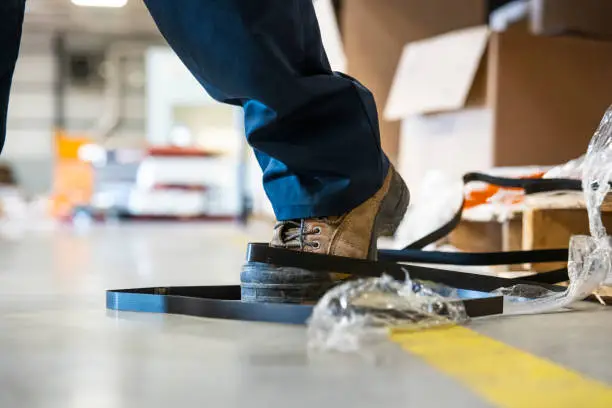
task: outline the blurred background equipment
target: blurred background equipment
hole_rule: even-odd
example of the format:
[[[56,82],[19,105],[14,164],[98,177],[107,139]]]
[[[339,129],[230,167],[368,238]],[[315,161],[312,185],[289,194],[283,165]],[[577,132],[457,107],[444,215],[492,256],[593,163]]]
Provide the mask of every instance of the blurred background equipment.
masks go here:
[[[77,209],[103,214],[171,219],[274,219],[272,209],[261,184],[261,170],[244,140],[241,111],[212,100],[163,41],[141,1],[49,0],[28,3],[21,54],[12,92],[5,159],[23,196],[50,196],[53,215],[66,220]],[[385,149],[416,193],[429,171],[438,171],[455,178],[468,171],[507,167],[548,166],[564,162],[581,153],[612,93],[609,77],[612,66],[606,11],[610,4],[601,1],[493,0],[328,1],[316,0],[315,5],[332,68],[355,76],[373,91],[381,114],[381,135]]]

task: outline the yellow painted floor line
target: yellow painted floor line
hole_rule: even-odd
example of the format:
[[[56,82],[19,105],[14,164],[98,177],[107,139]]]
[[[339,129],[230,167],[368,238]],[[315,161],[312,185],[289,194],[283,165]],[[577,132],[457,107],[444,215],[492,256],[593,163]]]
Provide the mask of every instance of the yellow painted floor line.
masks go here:
[[[403,349],[421,358],[435,368],[458,381],[494,406],[510,408],[612,408],[612,387],[584,376],[576,372],[503,343],[463,327],[448,327],[443,328],[409,332],[396,331],[390,335],[393,341],[400,344]]]

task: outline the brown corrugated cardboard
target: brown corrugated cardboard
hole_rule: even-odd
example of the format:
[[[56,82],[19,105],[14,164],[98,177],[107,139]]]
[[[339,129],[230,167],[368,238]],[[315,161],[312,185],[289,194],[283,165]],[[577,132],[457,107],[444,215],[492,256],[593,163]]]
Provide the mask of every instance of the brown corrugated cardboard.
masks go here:
[[[479,26],[457,31],[425,40],[410,43],[405,47],[399,64],[385,112],[385,118],[392,120],[400,120],[408,115],[449,111],[463,108],[466,104],[489,40],[489,30],[487,26]]]
[[[531,0],[531,29],[535,34],[542,35],[574,34],[583,36],[612,39],[612,1],[608,0]]]
[[[399,169],[410,182],[415,183],[429,170],[437,169],[459,176],[462,172],[486,169],[493,166],[546,165],[561,163],[583,153],[603,113],[612,100],[612,43],[569,37],[542,37],[529,34],[525,25],[518,25],[504,32],[489,33],[484,27],[463,30],[408,45],[402,60],[395,78],[394,87],[385,113],[388,119],[403,118]],[[485,96],[481,105],[470,103],[470,95]],[[485,58],[482,43],[488,37],[488,45]]]
[[[491,63],[495,65],[489,73],[493,86],[491,106],[495,112],[494,128],[495,144],[494,164],[498,166],[532,164],[541,164],[545,165],[561,163],[584,153],[591,137],[607,107],[612,103],[612,43],[569,37],[544,37],[530,35],[519,29],[493,36],[490,49],[492,56]]]
[[[398,169],[415,190],[428,171],[435,170],[457,176],[472,170],[486,169],[494,165],[493,157],[494,142],[491,136],[493,127],[493,111],[486,105],[488,72],[485,58],[491,34],[487,26],[478,26],[456,31],[420,41],[407,44],[398,67],[385,111],[385,118],[389,120],[402,120]]]
[[[419,40],[457,29],[486,23],[486,2],[482,0],[348,0],[343,3],[341,24],[348,64],[348,73],[362,82],[374,93],[381,114],[385,106],[395,71],[403,49],[407,42]],[[400,122],[396,122],[381,120],[381,130],[383,147],[394,162],[398,152]]]

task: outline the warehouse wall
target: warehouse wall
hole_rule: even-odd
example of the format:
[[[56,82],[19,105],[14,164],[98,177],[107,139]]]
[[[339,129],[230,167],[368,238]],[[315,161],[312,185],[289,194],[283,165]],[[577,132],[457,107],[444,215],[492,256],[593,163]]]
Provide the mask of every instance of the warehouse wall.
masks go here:
[[[54,89],[56,81],[57,63],[53,48],[53,34],[49,32],[38,32],[26,31],[23,38],[21,50],[15,73],[9,108],[7,131],[7,140],[2,159],[8,161],[13,167],[23,190],[36,195],[50,190],[53,161],[53,143],[54,119],[56,112]],[[123,87],[125,96],[125,107],[122,117],[121,124],[108,143],[123,145],[132,145],[144,142],[145,114],[144,85],[144,55],[135,55],[122,60]],[[103,85],[81,86],[69,83],[67,88],[65,109],[66,119],[66,129],[70,134],[87,135],[94,129],[102,113],[106,111]],[[83,35],[66,36],[68,48],[76,51],[83,50],[104,52],[112,40],[98,37]]]
[[[25,34],[23,39],[21,55],[16,69],[9,106],[7,130],[7,139],[3,154],[3,160],[9,161],[15,170],[19,181],[28,192],[35,193],[43,192],[49,188],[51,180],[51,134],[53,123],[53,90],[55,71],[54,59],[51,50],[51,37],[43,34],[29,35]]]

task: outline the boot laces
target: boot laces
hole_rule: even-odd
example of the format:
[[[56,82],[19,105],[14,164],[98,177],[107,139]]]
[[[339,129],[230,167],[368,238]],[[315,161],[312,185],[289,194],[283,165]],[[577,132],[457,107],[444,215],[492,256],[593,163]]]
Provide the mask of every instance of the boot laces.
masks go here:
[[[281,242],[279,246],[289,249],[298,249],[302,250],[306,247],[318,248],[320,242],[316,241],[307,241],[306,238],[309,235],[318,235],[321,231],[319,226],[308,230],[304,219],[298,220],[300,221],[294,220],[285,221],[275,224],[275,230],[280,230],[278,234]]]

